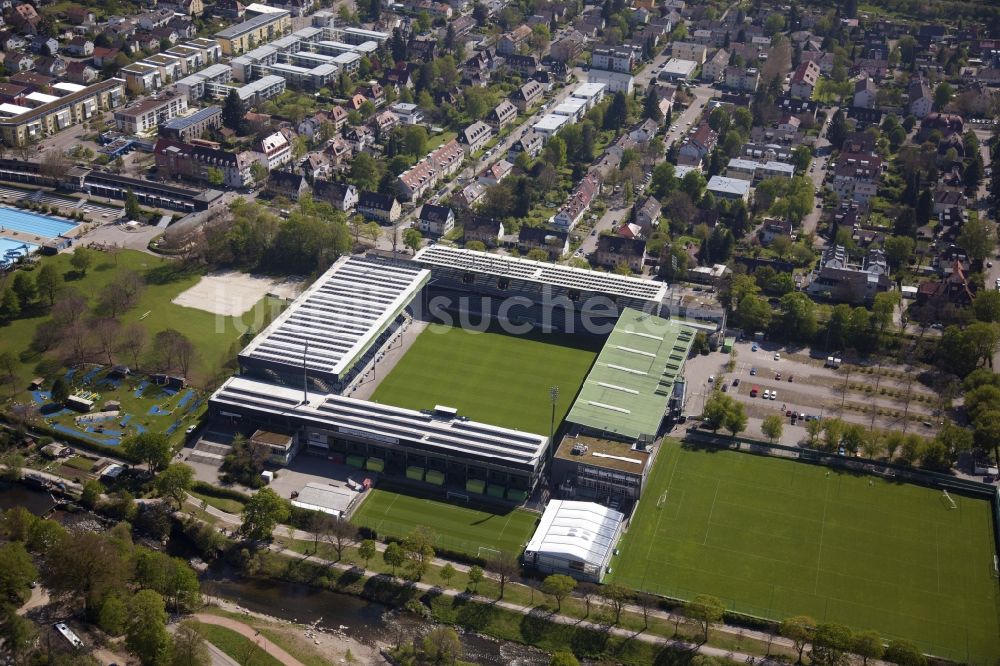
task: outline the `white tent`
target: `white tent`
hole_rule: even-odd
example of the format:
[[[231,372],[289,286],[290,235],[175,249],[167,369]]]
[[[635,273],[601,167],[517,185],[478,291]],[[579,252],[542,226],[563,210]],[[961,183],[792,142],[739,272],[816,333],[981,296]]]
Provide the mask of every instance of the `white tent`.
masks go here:
[[[606,572],[607,566],[621,532],[624,514],[596,503],[578,501],[550,500],[539,524],[525,551],[525,563],[533,566],[543,573],[563,573],[579,579],[600,582]]]

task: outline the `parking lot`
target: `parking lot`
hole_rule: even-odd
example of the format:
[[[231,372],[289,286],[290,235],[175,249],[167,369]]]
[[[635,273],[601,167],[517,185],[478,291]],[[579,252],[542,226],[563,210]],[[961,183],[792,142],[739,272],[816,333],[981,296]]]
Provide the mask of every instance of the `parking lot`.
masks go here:
[[[728,369],[731,356],[718,352],[689,359],[685,367],[685,377],[688,381],[688,396],[685,413],[690,416],[700,416],[706,398],[716,385],[745,404],[748,419],[747,436],[764,439],[760,425],[767,415],[781,414],[786,422],[780,443],[794,445],[806,439],[805,421],[798,417],[794,426],[788,412],[811,419],[836,417],[845,421],[885,430],[903,430],[931,437],[936,430],[937,394],[915,380],[917,371],[906,367],[844,364],[838,369],[824,367],[825,357],[811,357],[808,349],[787,349],[774,342],[736,342],[732,368]]]

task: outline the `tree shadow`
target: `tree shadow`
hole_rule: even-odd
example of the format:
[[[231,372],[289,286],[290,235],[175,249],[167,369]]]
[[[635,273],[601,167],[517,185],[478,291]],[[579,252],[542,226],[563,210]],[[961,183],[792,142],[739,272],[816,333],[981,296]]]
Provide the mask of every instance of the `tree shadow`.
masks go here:
[[[183,265],[179,262],[170,262],[148,269],[144,274],[144,278],[147,283],[153,285],[164,285],[169,284],[196,274],[196,271]]]
[[[99,272],[105,272],[109,270],[112,270],[116,268],[115,264],[111,262],[103,262],[97,265],[92,269]]]
[[[65,282],[71,282],[78,281],[82,279],[86,276],[85,272],[77,270],[72,270],[64,273],[63,278]]]

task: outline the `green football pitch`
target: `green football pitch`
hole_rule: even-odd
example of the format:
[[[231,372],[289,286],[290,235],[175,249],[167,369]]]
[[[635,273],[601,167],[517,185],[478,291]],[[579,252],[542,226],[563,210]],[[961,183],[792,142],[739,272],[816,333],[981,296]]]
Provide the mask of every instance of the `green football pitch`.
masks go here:
[[[535,529],[539,516],[529,511],[514,509],[504,513],[497,513],[485,507],[479,508],[474,505],[449,503],[415,496],[409,490],[404,494],[382,489],[373,489],[351,519],[355,524],[373,529],[381,536],[404,537],[419,526],[431,527],[437,535],[437,547],[474,555],[487,556],[489,548],[519,555]]]
[[[718,596],[729,609],[777,620],[804,613],[820,621],[837,621],[857,629],[877,629],[886,638],[907,638],[926,652],[961,662],[984,664],[1000,659],[1000,597],[994,571],[994,531],[990,503],[952,493],[955,510],[939,490],[835,471],[820,466],[735,452],[688,449],[665,439],[627,534],[623,537],[610,579],[625,586],[685,599],[701,593]]]
[[[551,411],[550,386],[560,387],[556,409],[556,426],[560,423],[571,405],[603,342],[600,338],[541,333],[523,336],[513,336],[491,331],[479,333],[439,324],[431,324],[418,338],[410,349],[374,392],[373,401],[414,409],[433,408],[437,403],[456,408],[460,414],[480,422],[546,435],[550,432]]]

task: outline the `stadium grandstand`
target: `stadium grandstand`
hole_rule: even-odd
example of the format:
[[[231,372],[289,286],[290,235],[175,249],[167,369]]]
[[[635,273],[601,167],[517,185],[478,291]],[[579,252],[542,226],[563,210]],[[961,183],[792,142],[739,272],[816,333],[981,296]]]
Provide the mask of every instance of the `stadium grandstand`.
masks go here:
[[[466,311],[488,304],[492,315],[500,319],[531,323],[545,330],[607,334],[623,309],[630,308],[658,315],[669,290],[664,283],[531,260],[432,244],[415,254],[414,261],[432,272],[428,305],[433,314],[435,310]],[[475,300],[461,297],[471,292],[485,298]]]
[[[538,482],[549,442],[548,437],[471,421],[447,407],[417,411],[331,394],[313,393],[237,375],[229,379],[210,398],[209,409],[212,416],[239,426],[248,425],[293,434],[292,456],[302,449],[367,472],[395,477],[469,498],[473,495],[519,503],[525,500]]]
[[[677,386],[683,386],[683,366],[698,328],[626,308],[605,344],[566,417],[566,432],[553,456],[552,479],[560,497],[568,499],[591,499],[617,510],[631,511],[631,505],[640,498],[657,453],[656,441],[665,417],[673,417]]]
[[[281,383],[302,386],[304,381],[314,389],[326,392],[342,391],[410,315],[406,312],[430,278],[430,272],[411,265],[354,257],[346,257],[339,260],[240,352],[239,363],[243,373]]]

